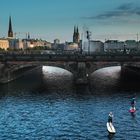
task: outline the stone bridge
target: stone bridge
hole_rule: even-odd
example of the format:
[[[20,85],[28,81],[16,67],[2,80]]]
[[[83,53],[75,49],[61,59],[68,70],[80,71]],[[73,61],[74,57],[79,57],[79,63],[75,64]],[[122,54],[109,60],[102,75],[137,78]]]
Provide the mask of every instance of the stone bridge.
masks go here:
[[[124,66],[129,67],[127,66],[136,67],[140,67],[140,61],[139,63],[140,58],[136,57],[132,58],[132,55],[131,58],[127,56],[128,57],[114,56],[82,56],[79,57],[75,56],[58,56],[52,55],[48,56],[44,55],[43,56],[39,55],[40,56],[32,55],[3,55],[5,56],[0,56],[0,83],[6,83],[19,77],[23,75],[24,73],[37,67],[48,66],[52,66],[61,68],[66,70],[72,73],[74,78],[75,83],[80,84],[87,84],[90,76],[93,72],[99,69],[112,66]]]

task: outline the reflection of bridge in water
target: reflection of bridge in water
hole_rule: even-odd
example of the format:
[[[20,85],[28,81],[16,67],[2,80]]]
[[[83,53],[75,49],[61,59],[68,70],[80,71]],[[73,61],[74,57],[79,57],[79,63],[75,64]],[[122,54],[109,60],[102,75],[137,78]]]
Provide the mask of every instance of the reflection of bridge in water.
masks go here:
[[[53,66],[57,67],[62,68],[69,71],[73,74],[74,80],[77,84],[87,84],[89,79],[89,76],[95,71],[102,68],[112,66],[122,66],[122,68],[128,68],[137,73],[139,73],[140,63],[140,56],[135,54],[135,55],[126,54],[124,55],[103,54],[93,55],[83,55],[79,54],[75,55],[71,54],[72,55],[67,55],[61,54],[57,55],[53,54],[0,54],[0,63],[1,61],[0,68],[0,81],[1,83],[5,83],[12,80],[17,78],[27,71],[32,69],[36,67],[45,66]]]

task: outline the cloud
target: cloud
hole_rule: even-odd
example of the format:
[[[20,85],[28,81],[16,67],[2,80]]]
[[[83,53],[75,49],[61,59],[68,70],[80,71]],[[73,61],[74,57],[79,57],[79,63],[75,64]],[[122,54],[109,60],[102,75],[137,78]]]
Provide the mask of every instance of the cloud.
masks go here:
[[[95,16],[85,17],[87,19],[94,19],[99,20],[112,19],[125,17],[129,17],[133,15],[138,16],[140,16],[140,7],[138,6],[136,6],[132,3],[125,3],[127,4],[123,4],[118,7],[114,10],[110,11],[106,11],[105,13],[101,13],[101,14]]]
[[[120,10],[128,10],[133,9],[133,3],[126,3],[124,4],[123,4],[116,9]]]

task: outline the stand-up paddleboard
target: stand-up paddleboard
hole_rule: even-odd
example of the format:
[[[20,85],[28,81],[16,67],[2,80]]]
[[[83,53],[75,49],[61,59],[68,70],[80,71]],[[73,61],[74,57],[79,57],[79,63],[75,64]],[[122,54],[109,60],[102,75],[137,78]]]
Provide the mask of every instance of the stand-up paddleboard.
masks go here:
[[[116,131],[112,123],[111,122],[107,122],[107,129],[110,134],[115,134],[116,132]]]

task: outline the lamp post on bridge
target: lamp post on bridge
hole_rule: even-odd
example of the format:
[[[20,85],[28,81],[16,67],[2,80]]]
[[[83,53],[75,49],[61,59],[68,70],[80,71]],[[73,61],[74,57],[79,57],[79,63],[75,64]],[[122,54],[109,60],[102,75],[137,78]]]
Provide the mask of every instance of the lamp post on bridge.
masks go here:
[[[126,54],[126,45],[128,44],[124,43],[124,48],[123,53]]]

